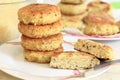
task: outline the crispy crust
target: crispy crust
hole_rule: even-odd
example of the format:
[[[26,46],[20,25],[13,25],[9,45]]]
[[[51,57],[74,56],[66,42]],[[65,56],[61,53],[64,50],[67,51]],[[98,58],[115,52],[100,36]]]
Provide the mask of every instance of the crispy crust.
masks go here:
[[[56,49],[59,47],[60,47],[60,46],[62,43],[62,39],[63,37],[61,33],[59,33],[45,38],[38,38],[36,39],[27,37],[23,35],[22,34],[21,40],[22,38],[22,42],[21,42],[23,47],[26,49],[33,50],[46,51],[48,51]]]
[[[56,22],[51,24],[45,25],[36,26],[32,25],[28,25],[21,23],[19,23],[19,27],[18,28],[21,33],[26,36],[33,38],[39,38],[46,37],[57,34],[62,30],[62,25],[60,21],[58,21]]]
[[[74,15],[82,13],[85,11],[86,11],[87,7],[85,6],[87,5],[81,4],[76,5],[70,4],[59,3],[58,6],[60,7],[61,11],[61,13],[68,15]]]
[[[74,53],[77,55],[82,56],[87,56],[95,58],[96,57],[85,52],[81,52],[69,51],[64,51],[63,53],[57,52],[56,51],[56,55],[55,53],[52,57],[58,58],[61,57],[62,58],[73,57]]]
[[[90,23],[104,24],[113,23],[115,22],[115,19],[110,15],[104,12],[90,12],[92,13],[88,14],[89,15],[85,17],[84,21],[89,24]]]
[[[99,1],[97,2],[90,2],[88,5],[88,11],[90,12],[103,11],[109,13],[110,13],[111,9],[111,8],[110,4],[105,2]]]
[[[42,52],[38,51],[35,51],[24,49],[24,55],[25,59],[31,62],[35,62],[44,63],[49,63],[53,54],[60,52],[63,52],[63,48],[61,45],[60,47],[54,50],[50,51],[46,51]]]
[[[75,43],[74,48],[74,49],[79,51],[88,52],[88,53],[93,55],[97,57],[98,58],[106,60],[112,60],[114,55],[112,48],[109,46],[102,44],[101,43],[88,40],[84,40],[80,39]]]
[[[85,2],[87,0],[61,0],[62,3],[66,3],[73,4],[80,4],[81,2],[81,4]]]
[[[59,7],[55,6],[56,5],[44,4],[39,4],[35,3],[37,4],[31,4],[20,9],[19,8],[18,14],[19,20],[25,24],[30,24],[39,25],[50,24],[55,22],[59,20],[60,20],[61,16],[60,10]]]
[[[100,64],[100,62],[95,56],[88,54],[84,52],[64,52],[62,53],[58,53],[53,55],[51,59],[50,66],[55,68],[70,69],[86,69],[91,68],[95,66]]]
[[[116,34],[119,32],[119,27],[114,24],[88,24],[84,29],[84,34],[89,35],[95,35],[106,36]]]

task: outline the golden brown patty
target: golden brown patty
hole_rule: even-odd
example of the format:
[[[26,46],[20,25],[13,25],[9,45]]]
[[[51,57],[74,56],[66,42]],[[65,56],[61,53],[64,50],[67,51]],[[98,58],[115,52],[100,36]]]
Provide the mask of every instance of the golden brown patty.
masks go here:
[[[116,34],[119,32],[119,27],[114,24],[90,24],[86,25],[86,27],[84,29],[84,34],[89,35],[95,35],[106,36]]]
[[[104,12],[90,12],[92,13],[88,14],[89,15],[85,17],[84,21],[87,23],[94,23],[99,24],[97,23],[101,24],[114,23],[115,21],[115,19],[110,15]]]
[[[112,60],[114,55],[112,48],[106,45],[96,42],[88,40],[84,40],[80,39],[75,43],[74,48],[79,51],[88,52],[88,53],[93,55],[97,57],[98,58],[103,59],[107,60],[105,59],[110,60]]]
[[[63,47],[62,46],[54,50],[50,51],[46,51],[42,52],[38,51],[34,51],[25,49],[24,51],[24,55],[25,59],[31,62],[35,62],[44,63],[49,63],[51,59],[51,56],[57,52],[58,53],[59,52],[63,52]]]
[[[82,19],[86,16],[87,16],[87,11],[84,12],[78,15],[66,15],[62,14],[62,24],[64,28],[67,27],[71,27],[76,28],[83,29],[83,23]]]
[[[61,0],[62,3],[66,3],[75,4],[80,4],[81,2],[81,4],[85,2],[87,0]]]
[[[75,5],[73,4],[69,4],[59,3],[58,5],[60,8],[62,13],[68,15],[74,15],[84,13],[82,12],[86,11],[87,8],[86,5],[82,4]]]
[[[100,64],[100,62],[95,56],[88,54],[84,52],[64,52],[62,53],[58,53],[53,55],[51,59],[50,66],[55,68],[70,69],[86,69],[95,67],[95,66]]]
[[[55,6],[56,5],[44,4],[31,4],[29,5],[24,7],[20,9],[19,8],[18,14],[19,20],[24,23],[27,24],[41,25],[46,24],[50,24],[55,22],[59,20],[60,20],[61,16],[60,10],[59,7]]]
[[[109,3],[104,2],[100,1],[101,2],[97,1],[95,2],[90,2],[88,5],[88,11],[90,12],[103,11],[109,13],[110,13],[111,9],[111,7]]]
[[[46,51],[54,50],[55,49],[59,48],[62,43],[62,39],[63,37],[61,33],[59,33],[45,38],[38,38],[36,39],[27,37],[23,35],[22,34],[21,40],[22,38],[22,42],[21,42],[23,47],[26,49],[33,50]]]
[[[62,25],[60,21],[58,21],[56,22],[51,24],[45,25],[36,26],[32,25],[27,25],[23,23],[19,23],[19,27],[18,28],[21,33],[26,36],[33,38],[39,38],[46,37],[57,34],[62,30]]]

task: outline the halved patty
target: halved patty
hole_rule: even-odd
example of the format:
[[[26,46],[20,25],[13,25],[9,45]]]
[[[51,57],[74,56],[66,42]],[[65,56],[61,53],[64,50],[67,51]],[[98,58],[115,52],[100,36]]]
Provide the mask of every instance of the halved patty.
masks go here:
[[[112,60],[114,55],[113,49],[109,46],[105,45],[101,43],[89,40],[85,40],[79,39],[75,44],[74,46],[75,50],[86,52],[88,52],[88,53],[93,55],[100,59],[108,60]]]
[[[63,53],[54,54],[51,59],[50,66],[54,68],[70,69],[86,69],[95,67],[95,66],[100,64],[99,58],[98,60],[95,56],[85,53],[86,52],[61,52]]]

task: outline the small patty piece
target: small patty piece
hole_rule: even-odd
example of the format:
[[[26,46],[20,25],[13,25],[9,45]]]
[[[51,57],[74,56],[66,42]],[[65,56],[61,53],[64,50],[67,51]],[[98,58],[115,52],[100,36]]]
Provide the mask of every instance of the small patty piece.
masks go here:
[[[85,2],[87,0],[61,0],[62,3],[66,3],[73,4],[80,4],[81,2],[81,4]]]
[[[21,23],[22,22],[25,24],[30,24],[39,25],[50,24],[55,22],[61,19],[61,15],[59,7],[55,6],[56,5],[46,4],[39,4],[35,3],[37,4],[31,4],[24,7],[20,9],[19,9],[18,13],[18,17]]]
[[[62,25],[60,21],[58,21],[56,22],[51,24],[45,25],[36,26],[38,25],[34,26],[35,25],[27,25],[23,23],[19,23],[19,27],[18,28],[21,33],[26,36],[33,38],[39,38],[46,37],[57,34],[62,30]]]
[[[86,5],[82,4],[78,4],[78,5],[71,4],[59,3],[58,6],[60,7],[61,11],[61,13],[68,15],[75,15],[83,13],[85,11],[86,11],[87,8]]]
[[[101,43],[88,40],[84,40],[80,39],[75,43],[74,48],[74,49],[79,51],[88,52],[88,53],[93,55],[97,57],[98,58],[106,60],[112,60],[114,55],[112,48],[108,46]]]
[[[63,37],[61,33],[59,33],[45,38],[35,38],[37,39],[33,38],[30,38],[23,35],[22,35],[21,40],[22,42],[21,41],[22,46],[26,49],[33,50],[44,51],[48,51],[53,50],[59,48],[62,43],[62,41]]]
[[[93,1],[95,2],[90,2],[88,5],[88,11],[90,12],[103,11],[109,13],[111,12],[111,8],[110,4],[105,2],[99,1]]]
[[[101,24],[106,24],[115,23],[115,19],[110,15],[104,12],[103,12],[97,11],[99,12],[92,12],[87,15],[84,19],[84,21],[88,24],[92,23]]]
[[[88,54],[84,52],[65,52],[61,53],[58,53],[53,55],[51,59],[50,66],[51,67],[55,68],[68,69],[87,69],[95,67],[95,66],[100,64],[100,62],[95,56]]]
[[[62,46],[56,49],[51,51],[46,51],[42,52],[38,51],[35,51],[24,49],[24,55],[25,59],[31,62],[35,62],[44,63],[49,63],[53,54],[60,52],[63,52],[63,47]]]

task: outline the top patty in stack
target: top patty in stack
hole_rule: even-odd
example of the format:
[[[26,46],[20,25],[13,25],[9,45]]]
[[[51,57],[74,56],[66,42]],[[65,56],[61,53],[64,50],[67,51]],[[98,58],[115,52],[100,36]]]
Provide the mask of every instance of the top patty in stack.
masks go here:
[[[57,7],[53,5],[47,4],[32,4],[30,5],[29,5],[20,9],[18,12],[18,16],[21,23],[22,22],[25,24],[30,24],[39,25],[50,24],[55,22],[59,20],[60,20],[61,16],[60,9]]]

